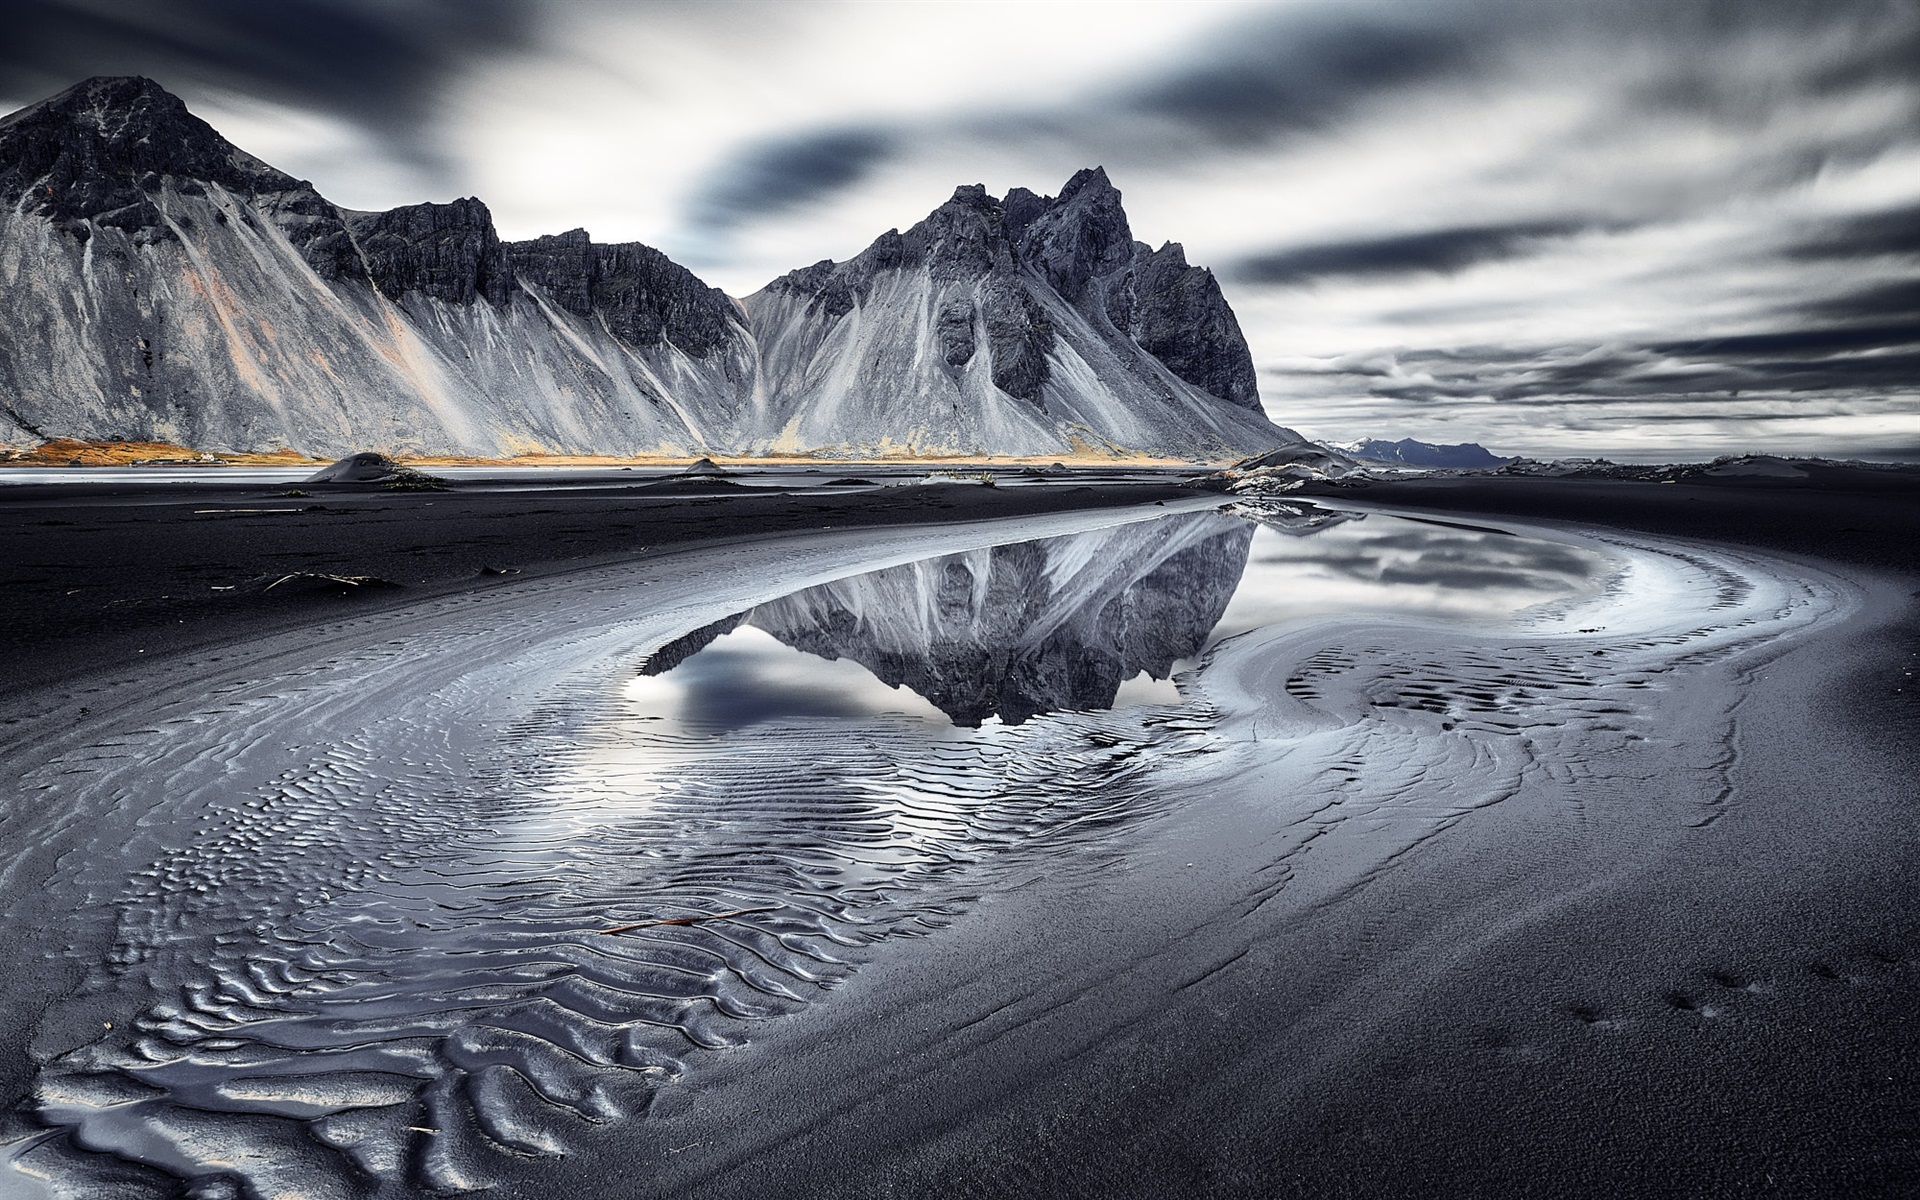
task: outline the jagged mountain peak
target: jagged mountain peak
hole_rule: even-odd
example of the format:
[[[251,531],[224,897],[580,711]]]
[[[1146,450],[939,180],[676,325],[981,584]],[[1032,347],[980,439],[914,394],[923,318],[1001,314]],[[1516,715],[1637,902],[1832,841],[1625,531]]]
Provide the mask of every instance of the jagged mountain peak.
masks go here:
[[[1119,192],[1113,185],[1103,166],[1097,165],[1077,170],[1063,188],[1058,199],[1063,202],[1078,198],[1083,193],[1098,196],[1110,193],[1117,200]]]
[[[974,275],[1007,274],[1024,264],[1040,272],[1060,294],[1076,300],[1094,275],[1106,273],[1125,263],[1136,249],[1118,193],[1101,167],[1078,170],[1056,198],[1017,187],[998,200],[980,183],[957,186],[951,197],[906,231],[888,230],[859,254],[841,264],[828,259],[777,278],[768,286],[775,291],[803,291],[815,296],[818,310],[842,316],[862,297],[876,272],[927,263],[945,282]]]
[[[500,243],[504,258],[517,284],[533,286],[565,311],[601,321],[610,333],[632,347],[654,347],[665,341],[696,358],[710,358],[732,348],[746,335],[735,302],[659,251],[639,242],[595,243],[583,228],[520,242]]]
[[[994,347],[994,385],[1010,396],[1037,402],[1048,377],[1058,322],[1046,316],[1042,292],[1051,291],[1125,354],[1143,350],[1180,380],[1241,409],[1260,412],[1256,376],[1244,338],[1212,272],[1188,264],[1182,244],[1167,241],[1157,251],[1134,239],[1120,193],[1101,166],[1078,170],[1055,197],[1016,187],[996,201],[980,183],[958,186],[950,199],[904,233],[891,230],[847,263],[822,262],[773,281],[768,292],[805,297],[810,314],[832,320],[844,318],[867,299],[877,282],[890,273],[924,266],[944,293],[963,283],[979,290],[973,301],[947,294],[932,325],[940,356],[953,369],[968,364],[980,339],[972,315],[977,311]]]
[[[1169,241],[1158,251],[1134,239],[1119,193],[1102,167],[1078,170],[1055,197],[1016,187],[997,200],[981,184],[966,184],[905,232],[889,231],[845,263],[825,261],[781,277],[745,302],[759,341],[769,393],[828,411],[932,411],[975,438],[1058,446],[1109,438],[1119,445],[1164,447],[1170,453],[1196,453],[1201,446],[1283,441],[1290,435],[1265,421],[1246,342],[1211,272],[1188,265],[1183,248]]]
[[[288,445],[323,454],[364,447],[457,453],[701,451],[740,443],[742,408],[753,392],[754,353],[741,316],[726,297],[646,246],[593,244],[582,230],[528,243],[502,243],[487,205],[473,196],[376,212],[342,211],[304,183],[239,150],[152,79],[93,78],[0,121],[0,256],[16,281],[0,297],[19,318],[0,325],[0,439],[55,436],[166,441],[208,449],[263,449]]]
[[[152,80],[135,76],[96,76],[0,121],[0,196],[64,223],[90,218],[127,227],[128,221],[147,222],[151,215],[139,201],[166,176],[247,193],[303,190],[307,185],[245,153],[188,110],[184,102]],[[118,222],[111,218],[130,207],[137,210]]]
[[[1080,301],[1093,279],[1124,267],[1134,256],[1136,247],[1120,194],[1100,167],[1078,171],[1054,200],[1025,227],[1020,246],[1021,256],[1044,274],[1052,286],[1069,300]]]
[[[95,76],[0,120],[0,128],[51,116],[112,142],[137,142],[170,129],[185,127],[206,140],[225,145],[225,139],[204,122],[192,116],[184,102],[152,79],[141,76]]]
[[[444,203],[429,202],[403,206],[382,212],[346,214],[346,222],[373,285],[390,299],[399,300],[410,292],[419,292],[450,303],[469,303],[479,296],[496,305],[504,303],[511,290],[511,278],[488,207],[476,198],[467,197]]]
[[[381,215],[418,221],[430,224],[453,223],[473,225],[483,224],[492,227],[492,215],[488,204],[476,197],[456,197],[450,201],[427,201],[401,206],[375,214],[353,214],[358,215]],[[585,237],[585,230],[570,231]]]
[[[180,235],[165,211],[179,200],[206,197],[209,187],[258,202],[257,215],[277,227],[325,280],[365,277],[339,211],[309,185],[238,149],[157,82],[138,76],[96,76],[0,121],[0,203],[49,220],[60,230],[83,242],[102,229],[119,230],[140,246],[175,240]]]

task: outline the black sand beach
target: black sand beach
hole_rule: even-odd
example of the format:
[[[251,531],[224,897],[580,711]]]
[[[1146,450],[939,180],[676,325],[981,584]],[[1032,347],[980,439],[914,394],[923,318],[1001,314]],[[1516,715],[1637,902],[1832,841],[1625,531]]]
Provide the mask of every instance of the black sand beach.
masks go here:
[[[1699,823],[1648,815],[1696,781],[1638,769],[1631,745],[1607,771],[1583,776],[1581,763],[1526,767],[1517,798],[1469,821],[1450,818],[1406,853],[1371,863],[1367,820],[1331,829],[1314,857],[1275,850],[1288,836],[1261,798],[1286,772],[1192,798],[1171,818],[1122,827],[1075,862],[1019,852],[908,951],[869,955],[820,1002],[756,1027],[748,1046],[711,1055],[644,1112],[481,1192],[505,1196],[1903,1196],[1920,1190],[1920,646],[1920,490],[1911,474],[1816,469],[1813,478],[1672,484],[1493,478],[1400,481],[1325,496],[1455,524],[1515,519],[1773,555],[1842,599],[1831,618],[1731,659],[1742,690],[1724,722],[1674,726],[1672,739],[1724,779],[1728,792]],[[306,631],[390,613],[396,638],[433,629],[405,613],[424,600],[499,603],[515,590],[637,556],[721,546],[780,548],[834,530],[1206,502],[1174,480],[987,488],[965,484],[793,496],[695,487],[664,497],[619,486],[546,492],[332,493],[285,499],[282,488],[10,490],[0,496],[6,541],[9,761],[28,757],[52,713],[85,728],[84,688],[111,677],[197,678],[213,657],[256,642],[292,664]],[[18,1038],[5,1049],[10,1103],[30,1084]],[[401,587],[346,586],[286,575],[378,576]],[[424,1194],[428,1177],[410,1174],[378,1195]],[[1683,694],[1693,667],[1683,663],[1659,687]],[[152,1178],[126,1174],[123,1195],[148,1196]]]
[[[134,470],[123,483],[13,484],[0,493],[0,581],[10,599],[0,622],[14,684],[62,680],[150,654],[201,646],[334,617],[702,544],[810,530],[976,520],[1191,497],[1172,473],[1020,480],[991,488],[971,481],[887,488],[860,485],[889,478],[884,473],[780,473],[786,485],[752,489],[727,479],[593,472],[568,473],[563,486],[529,489],[510,472],[430,492],[393,492],[376,486],[222,484],[215,470],[205,484],[143,484]],[[301,574],[369,578],[366,585],[330,584]]]

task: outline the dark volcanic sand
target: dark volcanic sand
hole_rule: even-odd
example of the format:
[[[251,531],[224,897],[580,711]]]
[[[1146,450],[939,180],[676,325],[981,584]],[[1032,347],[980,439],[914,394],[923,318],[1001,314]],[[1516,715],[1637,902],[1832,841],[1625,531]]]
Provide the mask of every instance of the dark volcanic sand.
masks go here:
[[[542,1195],[607,1194],[610,1180],[659,1196],[1799,1196],[1920,1194],[1920,800],[1916,800],[1920,491],[1904,476],[1846,472],[1809,481],[1745,480],[1679,485],[1496,479],[1396,482],[1337,495],[1417,511],[1526,517],[1759,547],[1809,559],[1859,588],[1862,607],[1757,669],[1737,718],[1736,808],[1659,857],[1611,872],[1549,829],[1515,822],[1464,827],[1340,902],[1278,920],[1257,911],[1196,927],[1176,903],[1207,885],[1183,866],[1236,851],[1206,827],[1171,831],[1157,854],[1089,894],[1037,867],[1027,884],[983,903],[980,916],[858,973],[832,1001],[783,1022],[664,1100],[637,1132],[632,1163],[591,1156],[553,1162]],[[816,497],[643,498],[627,493],[332,495],[280,501],[274,488],[181,498],[0,495],[7,549],[9,669],[24,683],[61,681],[157,646],[210,647],[228,638],[327,620],[354,605],[390,605],[693,541],[860,522],[940,520],[1191,495],[1158,485],[1080,492],[1059,484],[1043,493],[962,486]],[[406,587],[371,594],[254,592],[243,585],[294,570],[383,575]],[[192,508],[311,505],[327,512],[196,517]],[[527,576],[480,576],[483,565],[523,567]]]
[[[604,479],[538,491],[459,482],[441,492],[393,492],[374,487],[300,487],[224,484],[0,485],[0,639],[14,686],[54,681],[147,654],[213,645],[230,638],[292,628],[362,611],[705,543],[812,529],[947,522],[1191,498],[1175,481],[1089,484],[1075,480],[987,487],[972,483],[817,490],[836,477],[823,475],[801,495],[720,481]],[[373,577],[399,586],[344,586],[303,578],[268,587],[294,572]]]

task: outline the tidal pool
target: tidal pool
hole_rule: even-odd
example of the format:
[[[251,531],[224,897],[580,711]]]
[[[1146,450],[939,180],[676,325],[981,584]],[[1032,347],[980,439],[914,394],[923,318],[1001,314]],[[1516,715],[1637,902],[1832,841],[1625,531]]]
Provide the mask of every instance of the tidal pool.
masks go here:
[[[1036,715],[1181,701],[1174,677],[1197,666],[1205,649],[1235,634],[1314,616],[1380,614],[1484,624],[1591,596],[1609,572],[1608,558],[1592,549],[1512,532],[1294,504],[1248,509],[1261,519],[1206,513],[1065,537],[1008,544],[886,568],[796,592],[691,632],[657,651],[624,690],[635,718],[661,722],[658,730],[725,733],[768,721],[898,716],[936,724],[1019,723]]]

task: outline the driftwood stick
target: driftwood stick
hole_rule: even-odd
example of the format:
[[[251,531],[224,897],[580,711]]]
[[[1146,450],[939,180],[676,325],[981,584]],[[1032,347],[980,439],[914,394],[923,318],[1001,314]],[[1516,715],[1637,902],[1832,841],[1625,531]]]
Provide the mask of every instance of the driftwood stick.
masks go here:
[[[387,580],[373,576],[346,576],[315,572],[297,572],[281,576],[262,590],[269,591],[278,586],[297,580],[309,579],[356,587],[371,586],[398,586]]]
[[[744,915],[777,911],[777,907],[757,907],[730,911],[721,913],[649,920],[621,925],[597,931],[603,935],[615,935],[643,928],[669,926],[687,926],[702,922],[721,920]]]

